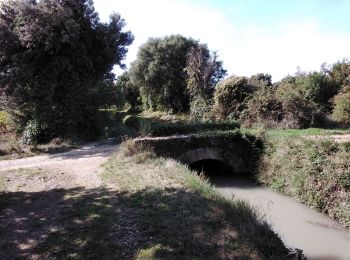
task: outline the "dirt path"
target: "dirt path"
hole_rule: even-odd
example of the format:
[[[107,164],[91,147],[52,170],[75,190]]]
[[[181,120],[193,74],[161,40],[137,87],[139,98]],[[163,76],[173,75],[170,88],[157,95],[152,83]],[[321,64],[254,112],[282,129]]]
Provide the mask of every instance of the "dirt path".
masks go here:
[[[305,138],[312,140],[331,140],[338,143],[343,143],[350,142],[350,134],[342,134],[344,135],[338,134],[340,135],[324,135],[312,136],[308,136]]]
[[[72,209],[75,202],[71,197],[80,197],[84,196],[90,200],[95,199],[101,184],[100,176],[101,166],[117,146],[105,145],[96,145],[92,144],[69,152],[51,155],[45,155],[14,160],[0,161],[0,259],[15,259],[19,258],[30,259],[41,259],[42,253],[36,255],[40,244],[44,243],[46,239],[66,227],[67,220],[62,220],[63,212]],[[85,196],[93,191],[94,196]],[[47,255],[53,250],[49,249]],[[1,186],[1,177],[3,182]]]
[[[44,173],[34,177],[33,181],[37,187],[33,191],[41,191],[56,188],[66,188],[83,187],[92,188],[97,187],[101,184],[98,175],[100,165],[105,162],[107,158],[116,146],[91,144],[75,150],[59,154],[38,156],[13,160],[0,161],[0,171],[5,171],[23,168],[38,168],[42,169]],[[12,186],[16,186],[16,178],[14,177],[9,181]],[[33,188],[32,185],[26,184],[27,188]],[[11,192],[16,190],[10,189]]]

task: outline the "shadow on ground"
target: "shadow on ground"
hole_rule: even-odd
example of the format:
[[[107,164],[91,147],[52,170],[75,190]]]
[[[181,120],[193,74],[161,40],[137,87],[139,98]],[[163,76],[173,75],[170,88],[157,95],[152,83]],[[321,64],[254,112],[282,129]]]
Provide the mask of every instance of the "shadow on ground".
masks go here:
[[[264,252],[264,257],[281,255],[280,259],[287,255],[282,242],[269,231],[264,224],[258,223],[249,211],[239,210],[240,214],[233,215],[234,212],[220,208],[217,203],[196,193],[174,188],[162,190],[145,190],[132,193],[118,192],[104,188],[87,190],[83,188],[76,188],[67,190],[60,189],[43,192],[27,193],[29,192],[0,193],[0,259],[29,258],[52,259],[130,259],[138,255],[140,257],[173,258],[224,259],[238,257],[239,259],[251,256],[251,252]]]

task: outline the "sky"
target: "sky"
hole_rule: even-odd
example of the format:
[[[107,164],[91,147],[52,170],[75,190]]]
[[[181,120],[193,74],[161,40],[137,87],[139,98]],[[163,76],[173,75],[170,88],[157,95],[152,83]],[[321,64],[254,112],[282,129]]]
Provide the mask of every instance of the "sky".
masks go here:
[[[299,66],[302,71],[310,71],[319,70],[322,63],[331,64],[345,58],[350,57],[350,20],[348,16],[350,12],[350,0],[95,0],[95,9],[100,15],[101,21],[107,22],[112,12],[120,13],[126,23],[125,29],[131,31],[135,37],[134,43],[130,47],[125,63],[129,67],[130,62],[135,60],[139,47],[151,37],[161,37],[173,34],[179,34],[193,38],[207,44],[210,50],[217,51],[229,75],[249,76],[259,73],[268,73],[272,75],[273,81],[279,80],[285,76],[294,74]]]

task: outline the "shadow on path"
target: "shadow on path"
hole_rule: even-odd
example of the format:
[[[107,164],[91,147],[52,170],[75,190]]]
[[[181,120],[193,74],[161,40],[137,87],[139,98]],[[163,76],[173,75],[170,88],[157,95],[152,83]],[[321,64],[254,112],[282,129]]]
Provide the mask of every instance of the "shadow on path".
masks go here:
[[[82,259],[129,259],[138,254],[148,254],[150,249],[154,257],[175,259],[183,257],[205,259],[228,259],[236,257],[250,257],[252,252],[264,252],[264,257],[280,255],[282,260],[288,254],[279,238],[273,235],[266,225],[259,223],[247,208],[232,208],[224,203],[218,207],[218,203],[206,198],[195,192],[171,188],[163,190],[144,190],[132,193],[118,192],[104,188],[93,189],[75,188],[65,190],[59,189],[42,192],[6,192],[0,193],[0,259],[29,258],[52,259],[61,258]]]

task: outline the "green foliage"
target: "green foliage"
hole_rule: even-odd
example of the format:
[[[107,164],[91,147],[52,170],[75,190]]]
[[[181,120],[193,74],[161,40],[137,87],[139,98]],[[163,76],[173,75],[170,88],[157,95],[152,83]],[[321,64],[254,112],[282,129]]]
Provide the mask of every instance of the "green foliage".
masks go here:
[[[302,91],[297,89],[285,86],[280,86],[276,91],[276,95],[277,99],[281,102],[282,106],[282,110],[283,116],[282,120],[280,123],[283,127],[290,128],[308,128],[314,124],[314,119],[317,114],[317,109],[316,104],[311,101],[307,100],[303,95]]]
[[[283,118],[283,114],[282,110],[283,106],[282,102],[276,97],[274,88],[268,87],[262,87],[253,93],[250,99],[248,100],[246,109],[241,113],[240,119],[243,125],[247,127],[256,127],[262,125],[269,128],[273,128],[277,127],[279,122],[281,122]]]
[[[9,114],[7,112],[3,111],[0,110],[0,133],[5,132],[11,129],[12,127],[12,121]]]
[[[240,77],[232,76],[218,83],[215,90],[214,99],[215,104],[214,105],[213,111],[215,118],[220,119],[225,119],[229,116],[231,118],[238,119],[240,114],[244,108],[246,99],[252,93],[252,89],[247,83],[247,79],[244,77]]]
[[[350,62],[348,59],[344,59],[341,61],[339,61],[331,66],[331,67],[328,71],[328,76],[329,74],[330,81],[333,85],[335,89],[336,89],[338,93],[344,85],[345,86],[350,85]]]
[[[121,93],[123,100],[121,103],[125,104],[126,102],[130,107],[130,111],[134,111],[138,110],[142,103],[139,89],[131,82],[129,72],[125,72],[117,78],[117,80],[116,84],[117,88]]]
[[[188,111],[189,103],[189,98],[186,89],[186,74],[184,70],[186,66],[187,53],[197,42],[179,35],[174,35],[161,38],[151,38],[145,44],[140,47],[136,60],[132,65],[130,71],[130,77],[132,84],[138,87],[143,98],[144,104],[147,109],[165,111],[169,111],[174,113]]]
[[[133,115],[129,115],[124,118],[123,123],[129,127],[136,129],[142,134],[154,136],[165,136],[181,134],[188,134],[204,132],[209,131],[228,131],[236,129],[240,127],[239,123],[235,122],[204,122],[206,123],[198,122],[192,122],[188,123],[178,122],[174,123],[170,122],[161,122],[154,120]]]
[[[334,103],[333,118],[344,125],[350,125],[350,86],[347,86],[343,88],[343,89],[339,94],[335,96],[334,101]]]
[[[0,9],[0,86],[6,89],[7,102],[13,114],[24,128],[29,120],[33,120],[41,126],[45,125],[46,140],[58,136],[70,136],[91,137],[96,133],[95,122],[98,107],[110,104],[98,96],[99,91],[106,92],[104,98],[108,97],[110,93],[102,82],[110,82],[114,78],[110,72],[115,64],[123,66],[122,62],[127,52],[127,46],[132,43],[133,37],[130,32],[122,32],[125,23],[119,14],[112,14],[109,23],[101,23],[91,1],[87,0],[39,1],[25,1],[15,0],[1,3]]]
[[[256,90],[262,87],[269,87],[273,85],[272,82],[272,76],[269,74],[259,73],[255,75],[252,75],[250,78],[249,77],[247,82],[250,87],[254,90]]]
[[[314,125],[315,119],[318,115],[316,104],[308,100],[303,96],[304,92],[298,88],[294,88],[287,81],[276,87],[262,86],[251,95],[247,103],[246,109],[241,113],[241,119],[244,126],[251,127],[255,127],[261,125],[270,128],[306,128]]]
[[[22,139],[22,143],[27,144],[35,144],[38,142],[39,136],[41,132],[41,126],[38,121],[34,120],[29,120],[23,132]]]
[[[212,100],[208,98],[202,97],[204,96],[195,96],[190,102],[190,120],[193,121],[200,121],[205,122],[210,120],[211,118],[211,113],[213,105]]]
[[[133,115],[127,115],[123,120],[123,124],[127,125],[128,126],[139,130],[141,126],[141,122],[143,119],[137,116]]]
[[[223,69],[222,65],[222,61],[219,61],[216,53],[210,53],[210,52],[206,45],[199,45],[192,48],[188,54],[186,66],[185,70],[187,74],[187,91],[189,94],[191,99],[190,106],[190,115],[192,120],[199,121],[207,121],[210,117],[213,104],[212,100],[215,86],[226,74],[226,70]]]
[[[187,55],[187,61],[185,70],[187,74],[187,90],[192,99],[200,96],[205,99],[212,98],[215,86],[226,74],[226,70],[223,69],[222,65],[222,61],[218,60],[218,56],[215,52],[211,53],[206,45],[201,44],[191,48],[191,49]]]
[[[95,93],[95,97],[98,102],[100,108],[108,109],[112,107],[123,108],[124,106],[124,96],[122,90],[123,89],[120,89],[118,85],[113,82],[114,76],[109,79],[103,81],[96,84],[96,88],[94,89]]]
[[[350,205],[349,178],[350,163],[348,159],[350,155],[346,145],[333,142],[334,141],[309,141],[302,138],[292,138],[284,137],[282,138],[267,138],[265,145],[266,149],[260,163],[259,174],[259,180],[268,186],[278,190],[284,194],[291,196],[329,215],[349,227],[350,227],[350,214],[349,209]]]

